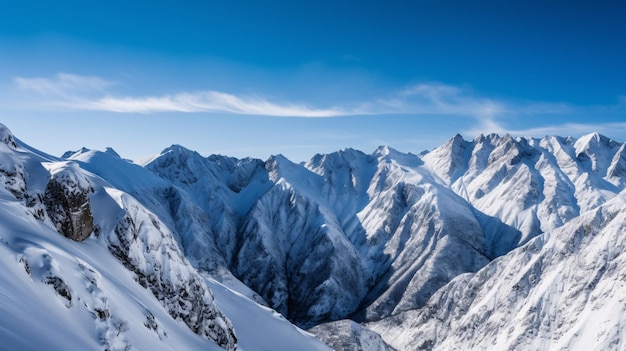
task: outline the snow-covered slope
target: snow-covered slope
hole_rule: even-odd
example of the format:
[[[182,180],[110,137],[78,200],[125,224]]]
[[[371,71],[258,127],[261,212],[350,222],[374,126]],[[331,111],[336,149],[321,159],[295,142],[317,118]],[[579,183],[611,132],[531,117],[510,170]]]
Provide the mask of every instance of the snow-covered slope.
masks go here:
[[[161,179],[111,153],[94,153],[82,149],[83,156],[89,153],[90,162],[80,161],[75,153],[67,160],[53,158],[16,142],[6,127],[0,125],[0,181],[0,264],[3,272],[0,276],[0,335],[3,349],[36,350],[98,349],[119,350],[143,349],[174,350],[222,349],[259,350],[328,349],[319,341],[298,329],[266,308],[200,275],[184,256],[172,230],[156,215],[135,198],[119,188],[139,190],[155,189],[164,184]],[[259,339],[252,327],[263,325],[257,329],[270,333],[274,331],[285,337]],[[245,334],[239,340],[231,317]],[[220,289],[219,308],[211,287]],[[83,167],[109,175],[106,180]]]
[[[368,326],[382,335],[392,345],[400,349],[473,350],[497,349],[550,350],[623,350],[626,346],[622,337],[626,331],[626,285],[625,281],[626,263],[626,193],[622,193],[598,208],[588,211],[559,228],[534,238],[525,245],[493,261],[477,273],[459,276],[435,294],[422,309],[405,312]]]
[[[366,158],[366,162],[358,167],[350,166],[337,167],[340,158],[347,161],[342,153],[329,155],[317,166],[312,162],[308,166],[316,170],[325,169],[325,177],[342,178],[341,172],[354,174],[343,175],[343,179],[352,179],[355,184],[363,186],[366,192],[357,195],[368,200],[354,207],[355,212],[345,212],[346,231],[350,233],[355,245],[366,261],[375,282],[363,302],[364,309],[356,318],[367,320],[376,319],[407,309],[419,306],[441,286],[460,273],[477,270],[489,261],[485,256],[487,250],[485,236],[467,203],[448,189],[437,184],[416,155],[404,154],[384,146]],[[334,166],[324,167],[325,160]],[[330,199],[340,198],[331,193]],[[347,220],[347,216],[353,216],[353,221]]]
[[[157,160],[162,166],[159,173],[126,161],[111,153],[83,149],[79,152],[66,155],[68,160],[76,161],[83,168],[107,180],[111,186],[130,194],[162,221],[180,245],[187,259],[198,269],[211,273],[212,276],[240,292],[262,303],[262,298],[234,277],[228,268],[229,253],[238,237],[235,227],[239,220],[238,214],[231,203],[238,203],[226,196],[232,193],[224,183],[224,177],[228,176],[228,170],[220,169],[220,162],[212,162],[191,151],[178,146],[172,146],[164,151]],[[202,177],[205,181],[199,182],[198,177]]]
[[[423,156],[425,162],[440,178],[443,182],[483,213],[500,219],[521,232],[519,245],[540,233],[556,228],[582,213],[601,205],[624,189],[626,178],[626,144],[617,142],[593,132],[578,139],[551,136],[540,139],[524,138],[514,138],[509,135],[501,136],[493,134],[486,136],[481,135],[470,141],[466,141],[458,134],[444,145]],[[511,247],[506,247],[494,253],[503,254]]]
[[[274,186],[257,200],[246,216],[242,228],[242,241],[232,268],[246,284],[258,291],[274,308],[297,323],[308,326],[318,321],[341,318],[355,311],[365,291],[368,273],[357,251],[346,237],[334,215],[317,200],[313,192],[323,184],[322,180],[304,168],[279,156],[269,159],[266,166]]]
[[[318,325],[309,331],[314,334],[335,350],[366,351],[394,351],[394,349],[384,342],[380,336],[376,333],[351,320],[338,320],[340,321],[330,322]]]
[[[370,156],[350,149],[327,155],[318,155],[305,165],[295,164],[280,155],[263,162],[256,160],[239,160],[218,156],[204,157],[178,146],[166,149],[145,167],[175,185],[180,197],[190,199],[206,218],[217,218],[206,223],[220,223],[209,230],[197,230],[182,234],[185,251],[195,263],[206,260],[206,253],[192,248],[216,245],[231,272],[259,294],[271,306],[298,324],[309,327],[318,322],[344,318],[355,313],[359,319],[376,319],[423,304],[430,295],[458,274],[477,270],[487,263],[490,243],[470,205],[448,188],[438,183],[417,156],[382,147]],[[504,230],[502,236],[518,234],[513,230]]]
[[[16,349],[39,349],[44,343],[53,349],[63,349],[62,333],[82,349],[166,349],[315,350],[327,348],[318,340],[291,324],[312,329],[330,344],[343,349],[387,349],[375,333],[355,322],[363,322],[397,349],[432,348],[571,348],[589,340],[589,328],[596,331],[597,345],[615,348],[615,333],[620,333],[621,313],[615,312],[622,296],[607,292],[612,280],[621,280],[620,244],[626,181],[626,145],[593,133],[577,139],[556,137],[537,139],[490,135],[466,141],[458,134],[446,144],[420,156],[382,147],[369,154],[350,149],[313,157],[308,163],[296,164],[277,154],[266,161],[213,155],[205,157],[175,144],[141,165],[121,158],[113,149],[102,151],[83,149],[55,158],[25,145],[0,126],[0,258],[4,274],[0,275],[0,338]],[[605,327],[590,327],[600,314],[606,312]],[[29,343],[29,326],[43,343]],[[38,316],[35,322],[19,310]]]

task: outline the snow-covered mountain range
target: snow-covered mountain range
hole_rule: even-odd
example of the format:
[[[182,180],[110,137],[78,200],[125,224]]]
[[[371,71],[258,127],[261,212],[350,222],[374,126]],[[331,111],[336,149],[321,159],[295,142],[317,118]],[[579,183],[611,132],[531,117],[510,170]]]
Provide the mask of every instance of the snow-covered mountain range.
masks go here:
[[[0,129],[0,257],[3,273],[0,277],[0,340],[13,349],[67,349],[68,342],[81,349],[134,349],[321,350],[330,347],[349,350],[488,349],[622,348],[624,296],[620,291],[626,268],[621,262],[621,234],[626,226],[626,145],[594,133],[578,138],[547,137],[539,139],[489,135],[466,141],[459,134],[437,149],[417,155],[382,147],[369,154],[350,149],[313,157],[309,162],[298,164],[278,155],[267,160],[239,159],[216,155],[205,157],[176,144],[139,165],[123,159],[114,151],[81,150],[54,157],[25,145],[3,125]],[[298,328],[309,328],[319,339]]]

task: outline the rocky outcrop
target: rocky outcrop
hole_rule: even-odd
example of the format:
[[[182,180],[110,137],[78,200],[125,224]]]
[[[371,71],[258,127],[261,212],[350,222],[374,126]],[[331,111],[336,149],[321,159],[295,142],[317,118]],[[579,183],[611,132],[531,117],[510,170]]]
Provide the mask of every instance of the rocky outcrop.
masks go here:
[[[45,189],[44,201],[48,216],[53,223],[58,232],[75,241],[83,241],[88,237],[94,229],[93,218],[88,195],[94,191],[88,180],[81,176],[77,165],[73,163],[69,163],[62,168],[53,172],[53,174]]]
[[[3,185],[5,189],[11,193],[15,198],[19,200],[25,200],[28,196],[26,189],[26,183],[25,181],[23,165],[17,163],[13,164],[0,164],[0,185]]]
[[[145,288],[149,289],[155,297],[163,306],[170,316],[185,323],[190,330],[214,342],[226,350],[237,350],[237,339],[232,324],[216,306],[212,293],[200,275],[192,268],[179,249],[170,232],[152,215],[142,210],[140,206],[135,200],[128,197],[123,200],[128,212],[121,218],[115,228],[107,237],[109,251],[133,273],[137,282]]]

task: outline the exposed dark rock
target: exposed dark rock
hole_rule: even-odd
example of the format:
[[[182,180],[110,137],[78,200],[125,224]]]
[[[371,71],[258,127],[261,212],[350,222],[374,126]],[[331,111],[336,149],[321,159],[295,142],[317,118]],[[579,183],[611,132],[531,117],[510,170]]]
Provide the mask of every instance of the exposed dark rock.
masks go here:
[[[17,165],[14,167],[7,167],[7,165],[0,165],[0,184],[4,185],[5,188],[19,200],[22,200],[28,197],[26,190],[26,184],[24,176],[24,171],[22,165]]]
[[[215,306],[211,292],[197,273],[186,277],[178,276],[173,278],[164,266],[163,259],[169,260],[168,265],[182,258],[182,254],[175,247],[170,247],[166,250],[165,257],[161,256],[161,249],[151,250],[149,245],[145,247],[141,241],[145,239],[143,230],[151,222],[136,221],[127,214],[120,221],[109,239],[109,251],[116,257],[131,271],[135,274],[135,280],[144,287],[149,289],[173,318],[183,321],[194,333],[208,338],[227,350],[237,350],[237,338],[230,322]],[[151,267],[147,269],[141,262],[147,258],[138,256],[150,256]],[[162,246],[168,246],[167,239],[162,237]],[[148,317],[146,327],[150,328],[153,324]],[[153,224],[152,229],[162,235]]]
[[[46,276],[44,282],[45,283],[51,285],[56,292],[62,297],[66,299],[69,303],[65,305],[69,308],[71,306],[72,296],[70,289],[66,283],[58,276]]]
[[[58,231],[66,237],[76,241],[83,241],[88,237],[94,229],[93,218],[88,195],[94,190],[85,180],[86,183],[78,181],[74,174],[66,173],[59,173],[51,178],[45,190],[44,202],[46,206],[46,212]]]
[[[155,331],[158,335],[158,325],[153,314],[151,313],[149,313],[146,317],[146,321],[144,322],[144,326],[149,329]]]
[[[108,309],[106,309],[94,308],[93,313],[99,318],[97,319],[103,320],[107,319],[110,317],[110,313]]]
[[[29,262],[28,261],[25,257],[21,257],[19,261],[21,263],[22,263],[26,272],[29,276],[32,276]]]

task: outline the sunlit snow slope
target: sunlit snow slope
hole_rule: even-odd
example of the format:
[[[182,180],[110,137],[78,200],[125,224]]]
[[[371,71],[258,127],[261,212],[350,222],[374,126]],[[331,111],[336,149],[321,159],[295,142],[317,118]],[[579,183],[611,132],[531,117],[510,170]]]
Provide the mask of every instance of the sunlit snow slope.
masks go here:
[[[199,274],[184,256],[174,234],[162,220],[131,195],[115,187],[108,181],[83,168],[79,161],[58,159],[32,149],[16,140],[5,126],[0,126],[0,268],[0,332],[1,348],[9,350],[132,350],[236,350],[327,350],[326,345],[303,332],[275,313]],[[137,166],[126,169],[122,166],[126,161],[116,158],[120,162],[107,163],[105,158],[97,162],[98,166],[109,171],[115,183],[136,184],[132,176],[147,175],[140,180],[149,188],[161,183],[157,177]],[[218,302],[212,289],[217,289]]]
[[[367,326],[383,335],[386,341],[401,350],[432,349],[443,350],[622,350],[626,348],[624,337],[626,333],[626,203],[626,193],[622,193],[598,208],[588,211],[559,228],[534,238],[525,245],[492,262],[476,273],[459,276],[431,297],[424,307],[396,315]]]
[[[299,165],[278,154],[265,161],[213,155],[206,157],[175,144],[140,165],[123,159],[114,151],[81,149],[58,158],[30,148],[0,126],[0,302],[0,339],[13,349],[67,349],[68,343],[80,349],[167,349],[310,350],[327,349],[323,343],[291,324],[310,329],[335,348],[372,350],[453,349],[522,349],[621,348],[622,300],[618,287],[623,280],[620,254],[626,174],[626,145],[592,133],[578,139],[553,137],[539,139],[489,135],[466,141],[459,134],[437,149],[417,155],[382,146],[369,155],[351,148],[315,157]]]

